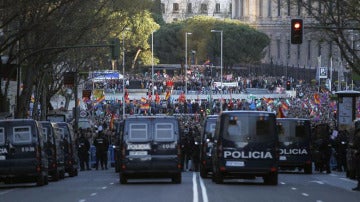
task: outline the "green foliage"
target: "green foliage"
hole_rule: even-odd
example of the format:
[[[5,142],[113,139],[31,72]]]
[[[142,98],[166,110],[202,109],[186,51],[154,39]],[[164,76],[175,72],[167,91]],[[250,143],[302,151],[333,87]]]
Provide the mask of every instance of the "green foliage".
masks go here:
[[[223,30],[223,58],[224,66],[233,66],[234,64],[248,62],[258,62],[264,57],[264,48],[271,42],[267,35],[256,30],[247,25],[243,24],[237,20],[219,20],[213,17],[201,16],[195,16],[184,21],[163,25],[159,31],[157,37],[156,55],[158,55],[161,63],[177,63],[184,60],[185,40],[185,33],[190,31],[193,35],[188,35],[188,51],[195,50],[197,59],[201,63],[209,59],[216,65],[220,65],[221,40],[219,32],[212,33],[211,30]]]

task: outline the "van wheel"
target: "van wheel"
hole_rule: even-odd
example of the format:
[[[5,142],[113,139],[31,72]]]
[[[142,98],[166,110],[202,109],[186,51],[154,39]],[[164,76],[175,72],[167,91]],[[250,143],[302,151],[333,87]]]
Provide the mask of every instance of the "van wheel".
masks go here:
[[[72,177],[77,176],[78,175],[77,171],[78,170],[74,168],[69,172],[69,176]]]
[[[268,185],[277,185],[278,183],[278,174],[277,172],[275,173],[271,173],[267,176],[264,177],[264,183]]]
[[[181,173],[177,173],[179,174],[175,174],[172,178],[172,182],[176,184],[180,184],[182,180]]]
[[[39,176],[38,177],[36,183],[37,186],[41,186],[45,185],[45,176],[41,175]]]
[[[44,177],[44,184],[47,185],[48,185],[49,181],[48,175],[47,175],[45,176]]]
[[[206,167],[205,169],[202,165],[200,168],[200,176],[203,178],[207,178],[208,172],[206,171]]]
[[[120,173],[120,184],[126,184],[127,182],[127,176],[126,178],[125,174]]]
[[[59,178],[62,179],[66,178],[65,177],[65,171],[63,170],[61,170],[59,174]]]
[[[213,174],[213,181],[217,184],[222,184],[223,182],[223,178],[224,178],[222,174],[222,173],[217,170],[217,172]]]
[[[54,175],[51,176],[53,181],[58,181],[60,178],[60,172],[57,170]]]
[[[306,164],[304,168],[304,173],[307,174],[312,174],[312,164]]]

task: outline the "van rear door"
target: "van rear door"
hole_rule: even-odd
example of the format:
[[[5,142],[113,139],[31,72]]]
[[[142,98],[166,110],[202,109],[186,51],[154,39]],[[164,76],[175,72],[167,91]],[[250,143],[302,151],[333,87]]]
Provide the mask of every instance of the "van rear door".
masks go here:
[[[178,169],[179,157],[178,159],[179,141],[179,131],[177,125],[177,120],[173,119],[173,120],[166,119],[160,118],[162,119],[153,119],[154,123],[153,126],[154,126],[153,130],[154,134],[152,149],[152,165],[151,167],[155,170],[174,170]]]
[[[123,163],[127,170],[148,170],[151,166],[151,142],[152,142],[151,138],[150,129],[151,125],[149,120],[145,120],[137,121],[139,120],[131,121],[127,126],[126,133],[127,139],[123,147],[125,150],[125,158]]]

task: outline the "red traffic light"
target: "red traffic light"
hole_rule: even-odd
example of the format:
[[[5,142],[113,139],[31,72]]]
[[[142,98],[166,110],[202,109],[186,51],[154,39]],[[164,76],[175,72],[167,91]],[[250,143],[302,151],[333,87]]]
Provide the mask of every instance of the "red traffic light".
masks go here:
[[[302,24],[299,22],[295,22],[293,26],[294,29],[301,29],[302,28]]]
[[[291,43],[294,44],[301,44],[303,39],[303,20],[301,19],[291,19]]]

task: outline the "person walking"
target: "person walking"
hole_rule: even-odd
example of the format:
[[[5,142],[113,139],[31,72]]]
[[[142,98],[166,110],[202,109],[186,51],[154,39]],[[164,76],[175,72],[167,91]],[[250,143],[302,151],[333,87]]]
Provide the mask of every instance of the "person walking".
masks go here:
[[[84,171],[86,166],[87,171],[88,170],[91,170],[89,164],[89,156],[90,142],[85,138],[84,131],[82,131],[81,127],[79,130],[79,134],[80,136],[77,141],[78,155],[80,163],[80,171]]]
[[[97,171],[99,167],[99,163],[101,164],[101,168],[104,169],[104,168],[107,169],[106,161],[108,146],[107,140],[104,136],[103,131],[99,131],[97,136],[94,140],[94,143],[93,143],[96,148],[96,163],[95,167]]]

